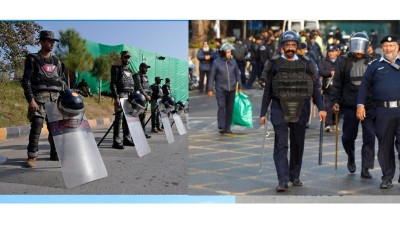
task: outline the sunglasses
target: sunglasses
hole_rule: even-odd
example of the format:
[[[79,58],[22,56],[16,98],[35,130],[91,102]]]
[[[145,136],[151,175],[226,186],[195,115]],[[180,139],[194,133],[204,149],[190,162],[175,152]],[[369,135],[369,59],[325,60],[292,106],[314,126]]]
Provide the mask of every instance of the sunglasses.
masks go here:
[[[129,56],[124,56],[124,58],[129,59],[131,57]]]

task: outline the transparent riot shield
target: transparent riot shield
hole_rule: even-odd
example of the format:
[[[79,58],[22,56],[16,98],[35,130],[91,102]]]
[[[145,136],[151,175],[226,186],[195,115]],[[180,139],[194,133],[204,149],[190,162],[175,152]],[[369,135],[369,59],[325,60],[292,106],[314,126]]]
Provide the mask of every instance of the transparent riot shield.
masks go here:
[[[187,131],[185,125],[184,125],[180,115],[178,114],[180,113],[173,113],[173,118],[175,122],[176,126],[178,130],[178,133],[181,135],[187,134]]]
[[[163,126],[164,126],[164,130],[167,140],[168,143],[170,144],[174,142],[174,138],[170,122],[168,115],[168,114],[162,111],[160,111],[161,118]]]
[[[45,104],[45,108],[48,118],[48,126],[53,136],[54,141],[66,187],[71,188],[99,179],[109,176],[106,169],[99,151],[96,144],[95,139],[91,131],[89,123],[84,115],[80,115],[76,117],[65,119],[61,112],[59,110],[56,103],[50,102]]]
[[[140,121],[139,116],[134,113],[127,100],[127,98],[121,98],[121,103],[124,113],[133,142],[134,142],[136,151],[139,157],[141,157],[150,153],[151,149],[149,144],[145,136],[143,128]]]

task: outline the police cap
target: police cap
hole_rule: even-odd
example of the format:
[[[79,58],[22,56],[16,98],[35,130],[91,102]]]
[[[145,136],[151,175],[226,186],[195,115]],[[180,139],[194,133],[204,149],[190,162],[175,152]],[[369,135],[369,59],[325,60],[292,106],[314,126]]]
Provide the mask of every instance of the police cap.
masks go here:
[[[48,39],[53,40],[59,42],[59,39],[57,39],[54,37],[54,33],[51,31],[46,30],[42,30],[40,33],[39,39],[42,40]]]
[[[397,42],[397,37],[393,35],[387,35],[389,36],[385,36],[381,41],[381,45],[382,44],[385,42]]]
[[[145,63],[141,63],[139,67],[140,68],[145,68],[143,67],[147,68],[150,68],[152,66],[150,66]]]
[[[130,56],[130,52],[125,50],[126,51],[122,51],[121,53],[121,57],[128,56]]]
[[[158,76],[156,78],[155,76],[155,81],[159,80],[161,80],[159,81],[164,80]]]
[[[335,45],[329,45],[327,49],[328,53],[330,51],[334,51],[338,50],[338,47]]]

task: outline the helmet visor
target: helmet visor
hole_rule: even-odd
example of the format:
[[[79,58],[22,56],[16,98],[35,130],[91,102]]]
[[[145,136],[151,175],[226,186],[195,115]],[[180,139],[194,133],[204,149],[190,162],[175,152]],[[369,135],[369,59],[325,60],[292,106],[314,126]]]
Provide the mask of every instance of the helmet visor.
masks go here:
[[[352,37],[350,41],[350,52],[355,53],[360,53],[365,54],[367,52],[368,46],[368,40],[364,38],[358,37]]]

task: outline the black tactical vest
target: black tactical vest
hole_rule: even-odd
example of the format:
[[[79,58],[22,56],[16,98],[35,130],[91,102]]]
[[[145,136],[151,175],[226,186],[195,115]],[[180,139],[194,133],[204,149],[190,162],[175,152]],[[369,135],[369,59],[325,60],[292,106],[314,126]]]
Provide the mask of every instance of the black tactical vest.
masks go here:
[[[357,91],[361,84],[362,78],[367,66],[365,63],[366,58],[365,60],[364,58],[352,63],[354,64],[353,65],[350,71],[350,77],[351,83],[357,87]]]
[[[287,122],[297,122],[299,118],[306,99],[308,99],[312,96],[313,92],[313,88],[314,78],[310,75],[306,73],[307,64],[308,60],[301,58],[298,60],[291,61],[281,58],[274,60],[278,67],[278,72],[272,79],[272,88],[273,96],[280,99],[280,103],[282,110],[284,114],[284,117]]]
[[[35,63],[35,67],[34,69],[35,73],[30,80],[32,89],[35,91],[61,91],[63,87],[62,74],[59,74],[59,66],[61,66],[58,58],[52,55],[51,58],[45,62],[45,59],[38,53],[28,54],[28,57],[33,57]]]
[[[162,97],[163,96],[163,92],[161,86],[158,84],[155,83],[150,86],[152,95],[151,94],[151,99],[154,100],[156,100]]]
[[[150,86],[148,82],[148,78],[146,74],[141,74],[142,87],[145,92],[149,94],[151,94]]]
[[[134,90],[134,86],[133,75],[132,71],[128,68],[124,68],[121,66],[118,67],[118,78],[116,83],[117,89],[118,91],[131,92]]]

